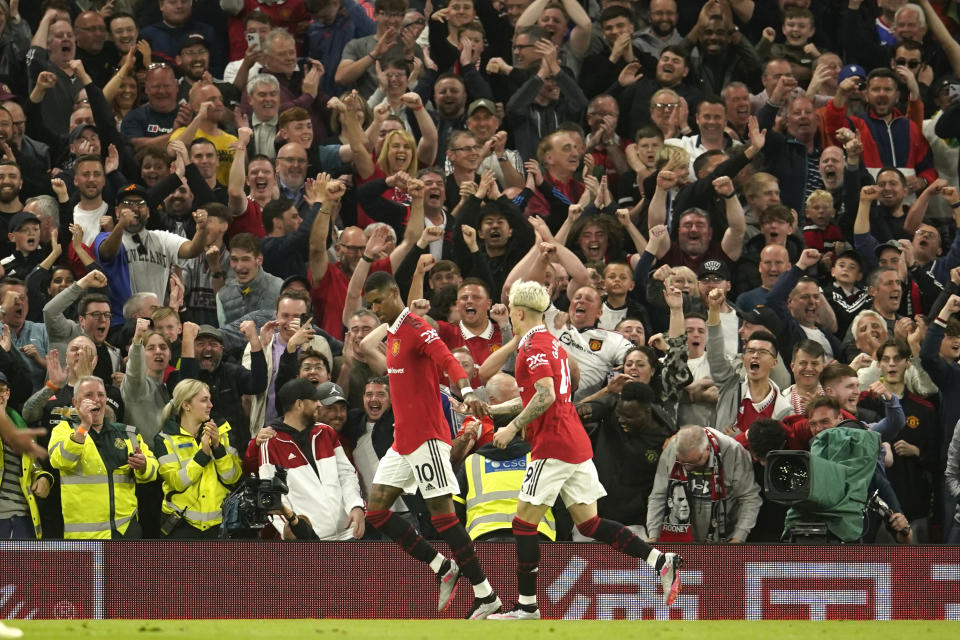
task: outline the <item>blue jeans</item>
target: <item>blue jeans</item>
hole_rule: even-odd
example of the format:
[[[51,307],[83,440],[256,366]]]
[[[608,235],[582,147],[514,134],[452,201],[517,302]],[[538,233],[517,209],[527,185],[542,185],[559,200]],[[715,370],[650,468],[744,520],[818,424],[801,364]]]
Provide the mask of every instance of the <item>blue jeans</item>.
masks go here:
[[[0,539],[26,539],[30,540],[35,539],[35,531],[30,517],[24,516],[17,516],[10,518],[0,520]]]

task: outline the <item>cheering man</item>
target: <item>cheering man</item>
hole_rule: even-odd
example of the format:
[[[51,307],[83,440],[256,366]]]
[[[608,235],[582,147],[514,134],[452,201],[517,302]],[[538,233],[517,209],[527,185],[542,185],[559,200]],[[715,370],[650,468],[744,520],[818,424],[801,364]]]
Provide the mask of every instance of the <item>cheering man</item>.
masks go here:
[[[395,279],[385,272],[375,272],[365,281],[364,294],[370,309],[384,324],[370,332],[361,343],[361,349],[370,359],[384,358],[378,347],[386,334],[387,340],[386,365],[395,420],[393,446],[381,459],[374,477],[367,507],[367,519],[376,529],[396,542],[410,555],[427,564],[437,574],[440,587],[438,610],[443,611],[452,600],[461,570],[473,584],[475,599],[467,619],[483,619],[502,608],[501,602],[490,586],[475,555],[473,544],[455,513],[451,496],[460,492],[450,460],[451,432],[441,407],[440,371],[444,371],[457,385],[471,415],[481,416],[487,413],[485,404],[477,398],[463,369],[432,327],[404,306]],[[419,487],[431,515],[431,522],[451,548],[455,560],[447,559],[422,538],[412,526],[391,511],[390,507],[402,493],[414,494]]]
[[[671,605],[681,588],[679,570],[683,561],[678,554],[661,552],[652,548],[619,522],[598,518],[596,501],[606,495],[592,460],[592,447],[571,399],[571,376],[566,351],[543,325],[543,314],[550,305],[550,297],[545,287],[534,281],[515,283],[509,292],[510,317],[515,334],[521,336],[516,362],[516,378],[522,397],[489,408],[495,414],[519,413],[507,426],[497,431],[493,442],[497,446],[504,449],[518,434],[525,433],[532,446],[531,462],[521,488],[517,512],[513,522],[518,561],[517,572],[519,596],[516,606],[506,613],[490,615],[489,619],[540,619],[536,598],[536,582],[539,560],[537,524],[559,494],[579,531],[584,535],[606,543],[631,556],[643,559],[658,572],[663,588],[665,604]]]

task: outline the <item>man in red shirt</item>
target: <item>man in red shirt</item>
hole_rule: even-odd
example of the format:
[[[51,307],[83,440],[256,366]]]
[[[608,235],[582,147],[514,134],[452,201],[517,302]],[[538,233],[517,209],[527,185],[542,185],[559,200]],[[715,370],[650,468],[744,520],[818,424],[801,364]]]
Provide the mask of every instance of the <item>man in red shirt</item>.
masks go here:
[[[466,278],[458,288],[456,306],[460,320],[458,326],[438,319],[438,333],[448,348],[467,347],[477,367],[483,364],[487,357],[502,346],[503,340],[499,326],[489,320],[488,313],[492,305],[488,284],[477,278]],[[471,381],[471,384],[481,384],[478,377]]]
[[[441,370],[454,380],[471,415],[487,415],[486,407],[475,394],[463,369],[432,327],[404,306],[395,280],[387,272],[375,272],[364,284],[364,296],[371,310],[384,324],[370,332],[361,343],[361,350],[371,357],[383,357],[378,348],[383,338],[387,338],[386,365],[394,414],[394,444],[380,460],[369,496],[367,520],[382,533],[396,542],[411,556],[429,565],[436,574],[440,587],[438,610],[442,611],[452,602],[460,572],[470,578],[476,598],[467,619],[482,619],[501,609],[501,602],[490,586],[476,557],[472,542],[455,513],[451,496],[459,494],[459,487],[450,462],[451,434],[442,409],[440,394]],[[447,559],[422,538],[415,528],[391,512],[390,507],[402,493],[413,494],[419,487],[431,515],[431,522],[451,548],[455,560]]]
[[[536,581],[539,559],[537,524],[559,495],[582,535],[602,541],[631,556],[645,560],[660,576],[666,605],[672,604],[681,587],[679,572],[682,560],[678,554],[661,552],[651,547],[620,523],[598,517],[596,501],[606,495],[592,460],[592,447],[571,399],[571,376],[566,352],[543,324],[543,314],[551,304],[549,294],[541,284],[531,281],[515,283],[510,292],[510,315],[513,327],[520,339],[516,361],[516,379],[522,397],[490,407],[492,412],[502,414],[520,413],[494,435],[494,444],[503,449],[519,434],[525,434],[531,445],[531,462],[521,488],[513,529],[517,551],[518,602],[513,609],[502,614],[491,615],[489,619],[540,619],[536,599]]]

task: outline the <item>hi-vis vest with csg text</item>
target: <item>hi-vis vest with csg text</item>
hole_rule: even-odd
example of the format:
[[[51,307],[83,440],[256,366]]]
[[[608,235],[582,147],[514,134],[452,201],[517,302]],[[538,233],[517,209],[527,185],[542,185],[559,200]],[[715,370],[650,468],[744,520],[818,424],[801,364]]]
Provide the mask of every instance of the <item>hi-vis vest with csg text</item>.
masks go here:
[[[472,540],[496,531],[501,531],[508,536],[512,528],[512,521],[516,513],[519,493],[530,458],[529,452],[522,456],[507,460],[494,460],[478,454],[471,454],[464,462],[468,486],[466,497],[466,530]],[[552,510],[548,509],[538,525],[538,532],[552,541],[556,541],[556,526]]]

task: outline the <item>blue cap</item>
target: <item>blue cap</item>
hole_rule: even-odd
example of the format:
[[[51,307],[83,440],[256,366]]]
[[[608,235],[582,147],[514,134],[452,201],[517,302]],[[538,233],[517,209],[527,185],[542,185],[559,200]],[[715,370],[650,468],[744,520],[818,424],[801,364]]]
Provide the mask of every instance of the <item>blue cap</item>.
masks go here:
[[[855,64],[849,64],[842,68],[838,75],[838,82],[842,82],[846,79],[853,76],[858,76],[864,78],[868,75],[866,71],[862,66]]]

